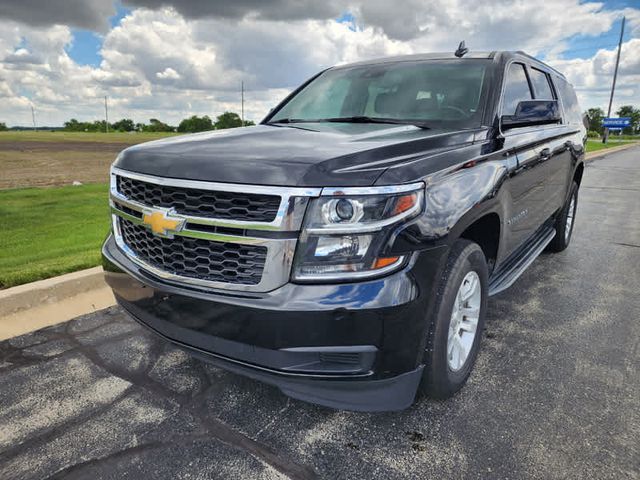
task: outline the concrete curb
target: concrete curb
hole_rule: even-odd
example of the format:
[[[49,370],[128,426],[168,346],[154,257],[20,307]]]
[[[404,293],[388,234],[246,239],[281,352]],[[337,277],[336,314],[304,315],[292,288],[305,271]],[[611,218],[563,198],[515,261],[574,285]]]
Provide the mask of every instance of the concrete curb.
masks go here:
[[[4,290],[0,290],[0,318],[14,314],[20,311],[60,301],[66,298],[90,291],[106,287],[102,267],[92,268],[18,286]]]

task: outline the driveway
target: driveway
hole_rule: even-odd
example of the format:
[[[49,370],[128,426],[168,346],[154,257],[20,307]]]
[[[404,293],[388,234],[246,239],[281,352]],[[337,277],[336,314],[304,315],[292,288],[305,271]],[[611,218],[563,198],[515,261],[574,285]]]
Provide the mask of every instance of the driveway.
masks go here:
[[[206,365],[144,331],[115,307],[0,343],[0,479],[80,478],[189,479],[426,478],[640,478],[640,154],[638,147],[595,160],[586,167],[572,246],[560,255],[543,254],[511,289],[491,299],[482,351],[468,385],[454,398],[445,402],[420,398],[412,408],[399,413],[369,414],[334,411],[289,399],[274,388]]]

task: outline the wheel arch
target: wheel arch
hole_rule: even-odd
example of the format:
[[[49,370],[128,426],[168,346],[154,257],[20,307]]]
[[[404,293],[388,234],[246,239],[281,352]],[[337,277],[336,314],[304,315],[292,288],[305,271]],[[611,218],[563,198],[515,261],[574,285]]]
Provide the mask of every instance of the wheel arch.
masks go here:
[[[465,227],[458,237],[472,241],[480,246],[485,256],[490,272],[497,261],[499,250],[502,231],[501,226],[501,220],[498,213],[491,211],[484,214]]]
[[[581,183],[583,177],[584,169],[584,162],[580,162],[577,166],[574,171],[573,177],[573,181],[575,181],[579,187]]]

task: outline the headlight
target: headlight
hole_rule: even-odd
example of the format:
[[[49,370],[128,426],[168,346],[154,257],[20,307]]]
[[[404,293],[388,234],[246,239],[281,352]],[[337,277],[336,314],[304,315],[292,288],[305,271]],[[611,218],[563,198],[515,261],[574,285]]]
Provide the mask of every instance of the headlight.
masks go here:
[[[324,189],[321,197],[312,200],[309,205],[295,259],[293,276],[294,280],[309,281],[340,280],[369,277],[386,273],[402,266],[406,259],[401,256],[385,256],[383,252],[392,233],[399,226],[419,214],[423,210],[424,194],[424,183],[389,187]]]

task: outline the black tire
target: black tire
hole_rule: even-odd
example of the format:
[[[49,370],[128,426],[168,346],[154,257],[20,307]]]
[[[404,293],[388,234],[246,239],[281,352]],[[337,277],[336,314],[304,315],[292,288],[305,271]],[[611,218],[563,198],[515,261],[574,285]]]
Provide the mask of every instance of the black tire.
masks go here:
[[[553,252],[560,252],[566,249],[570,242],[572,233],[575,223],[575,215],[577,211],[578,197],[578,184],[574,181],[572,184],[570,192],[565,204],[559,213],[555,221],[554,227],[556,231],[556,234],[552,241],[548,244],[547,250]],[[572,213],[572,221],[570,226],[567,231],[567,217]],[[573,212],[571,212],[572,199],[573,201]]]
[[[485,257],[481,249],[477,244],[467,240],[458,240],[453,246],[450,253],[439,285],[431,318],[427,319],[429,327],[427,343],[424,359],[425,367],[419,393],[432,397],[444,399],[450,397],[463,387],[467,380],[475,363],[480,345],[486,315],[488,292],[488,270]],[[475,337],[472,346],[466,359],[461,368],[456,371],[451,369],[447,358],[448,336],[454,305],[458,291],[467,274],[474,270],[479,277],[481,296],[479,314]]]

